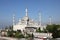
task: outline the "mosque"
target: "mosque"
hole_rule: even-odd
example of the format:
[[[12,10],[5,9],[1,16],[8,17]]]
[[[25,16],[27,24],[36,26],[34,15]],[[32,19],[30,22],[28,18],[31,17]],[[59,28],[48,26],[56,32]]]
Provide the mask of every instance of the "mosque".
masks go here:
[[[41,18],[40,19],[40,25],[39,23],[34,21],[34,20],[29,18],[28,13],[28,9],[26,7],[25,13],[26,11],[26,15],[22,18],[21,18],[17,24],[14,23],[15,22],[14,19],[14,15],[13,17],[13,29],[14,31],[21,30],[21,31],[26,30],[28,32],[35,32],[37,28],[38,29],[40,26],[41,30],[45,27],[42,27],[41,24]],[[40,16],[41,17],[41,14]]]

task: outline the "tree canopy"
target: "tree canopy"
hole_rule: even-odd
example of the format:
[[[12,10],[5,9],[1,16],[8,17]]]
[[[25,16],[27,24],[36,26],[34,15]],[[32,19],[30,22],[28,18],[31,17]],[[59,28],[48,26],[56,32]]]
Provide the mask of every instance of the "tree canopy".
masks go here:
[[[51,33],[52,33],[53,38],[59,38],[60,36],[60,25],[53,24],[51,25],[47,25],[46,30]]]

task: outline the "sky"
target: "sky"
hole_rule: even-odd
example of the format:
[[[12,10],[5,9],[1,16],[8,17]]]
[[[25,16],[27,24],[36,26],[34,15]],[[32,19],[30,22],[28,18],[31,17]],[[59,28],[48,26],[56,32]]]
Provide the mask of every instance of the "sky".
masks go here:
[[[49,17],[51,17],[52,21],[52,23],[56,24],[60,24],[60,0],[0,0],[0,27],[4,27],[10,25],[12,25],[13,18],[13,14],[15,14],[15,22],[19,22],[17,21],[25,16],[25,10],[27,7],[28,11],[28,15],[30,18],[35,20],[38,21],[39,20],[38,16],[39,18],[39,13],[41,13],[41,16],[42,24],[46,24],[49,23]]]

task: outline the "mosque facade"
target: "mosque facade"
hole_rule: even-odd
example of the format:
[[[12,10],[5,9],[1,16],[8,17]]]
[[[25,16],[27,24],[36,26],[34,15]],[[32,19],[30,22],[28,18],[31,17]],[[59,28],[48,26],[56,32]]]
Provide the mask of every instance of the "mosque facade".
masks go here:
[[[21,18],[17,24],[14,24],[14,16],[13,19],[13,29],[14,31],[21,30],[21,31],[25,30],[31,32],[35,32],[37,28],[38,30],[39,26],[42,30],[42,26],[40,25],[39,24],[39,23],[34,21],[34,20],[29,18],[28,15],[28,11],[26,7],[26,11],[25,9],[26,13],[26,15],[22,18]]]

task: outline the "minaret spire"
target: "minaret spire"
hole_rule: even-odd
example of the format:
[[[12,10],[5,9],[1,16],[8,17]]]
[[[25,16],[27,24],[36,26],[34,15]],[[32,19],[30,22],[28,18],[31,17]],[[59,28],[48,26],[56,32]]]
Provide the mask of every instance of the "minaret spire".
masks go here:
[[[39,13],[39,20],[40,24],[39,22],[41,28],[41,13]]]
[[[28,16],[28,9],[26,8],[25,12],[26,10],[26,16]]]
[[[39,26],[41,29],[42,30],[43,30],[42,25],[41,14],[41,12],[39,12]]]
[[[15,24],[15,14],[13,14],[13,27]]]

